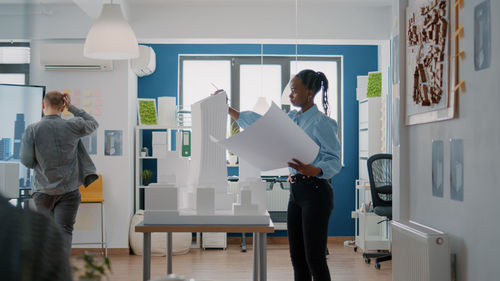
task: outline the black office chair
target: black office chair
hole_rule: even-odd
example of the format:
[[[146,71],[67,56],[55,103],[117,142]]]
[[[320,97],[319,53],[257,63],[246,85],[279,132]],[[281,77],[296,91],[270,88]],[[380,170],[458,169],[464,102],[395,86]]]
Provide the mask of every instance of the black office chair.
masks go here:
[[[377,154],[370,157],[367,162],[370,185],[373,206],[375,214],[387,217],[388,221],[392,219],[392,154]],[[375,268],[380,270],[380,262],[391,260],[392,256],[390,252],[379,252],[375,253],[362,253],[366,263],[370,263],[371,258],[375,258]]]

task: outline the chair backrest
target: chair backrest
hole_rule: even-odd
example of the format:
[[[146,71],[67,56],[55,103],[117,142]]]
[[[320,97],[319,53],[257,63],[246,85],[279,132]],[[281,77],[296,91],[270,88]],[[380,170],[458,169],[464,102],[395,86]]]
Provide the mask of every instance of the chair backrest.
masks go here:
[[[373,207],[382,206],[392,206],[392,154],[375,154],[369,158],[367,162],[370,185]]]
[[[81,194],[81,202],[84,203],[97,203],[102,202],[104,201],[103,197],[102,176],[103,175],[99,174],[98,179],[93,182],[86,188],[82,185],[79,187]]]

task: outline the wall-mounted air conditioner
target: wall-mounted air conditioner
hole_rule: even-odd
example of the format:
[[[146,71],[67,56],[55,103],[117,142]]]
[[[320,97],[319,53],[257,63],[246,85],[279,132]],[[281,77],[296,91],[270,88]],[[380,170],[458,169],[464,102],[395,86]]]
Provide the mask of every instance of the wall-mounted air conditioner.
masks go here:
[[[147,76],[151,74],[155,71],[156,63],[156,56],[154,51],[150,46],[139,45],[139,57],[131,60],[131,68],[135,74],[139,77]]]
[[[83,54],[83,44],[52,43],[40,44],[40,63],[45,70],[78,70],[111,71],[113,68],[112,60],[102,60],[86,58]]]

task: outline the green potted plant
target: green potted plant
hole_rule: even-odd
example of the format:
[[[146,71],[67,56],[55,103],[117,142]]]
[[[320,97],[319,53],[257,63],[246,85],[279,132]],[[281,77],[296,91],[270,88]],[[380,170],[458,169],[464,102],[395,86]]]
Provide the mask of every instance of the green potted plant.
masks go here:
[[[141,157],[145,157],[149,156],[148,153],[149,151],[147,147],[143,147],[141,150]]]
[[[145,186],[149,185],[150,182],[153,174],[151,170],[146,169],[144,170],[143,170],[141,174],[143,181],[143,185]]]
[[[83,268],[81,271],[79,267],[73,266],[74,273],[75,272],[83,271],[78,276],[78,281],[100,281],[103,276],[108,277],[108,274],[111,273],[111,265],[110,261],[107,257],[85,251],[85,252],[76,258],[83,261]]]

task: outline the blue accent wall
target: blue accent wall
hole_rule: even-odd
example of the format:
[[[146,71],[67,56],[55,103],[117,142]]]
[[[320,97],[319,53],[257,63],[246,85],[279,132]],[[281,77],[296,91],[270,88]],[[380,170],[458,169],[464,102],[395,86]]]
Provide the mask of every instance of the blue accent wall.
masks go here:
[[[340,173],[333,178],[334,200],[334,207],[329,226],[329,236],[354,236],[354,221],[351,217],[351,213],[354,209],[355,191],[355,181],[358,177],[358,108],[356,98],[357,75],[366,75],[369,71],[378,71],[378,46],[374,45],[298,45],[298,55],[338,55],[343,56],[342,64],[343,70],[343,126],[344,148],[344,166]],[[152,75],[140,78],[138,82],[138,98],[155,98],[159,96],[172,96],[177,97],[179,72],[178,58],[180,54],[230,54],[261,55],[261,44],[150,44],[156,53],[157,69]],[[295,55],[295,45],[281,44],[263,44],[264,55]],[[277,235],[287,235],[283,231]]]

